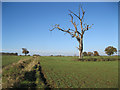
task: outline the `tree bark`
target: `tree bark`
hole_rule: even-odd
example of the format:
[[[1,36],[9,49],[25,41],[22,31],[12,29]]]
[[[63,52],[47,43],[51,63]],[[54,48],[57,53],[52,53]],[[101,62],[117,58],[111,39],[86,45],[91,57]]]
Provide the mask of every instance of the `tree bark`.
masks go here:
[[[80,55],[81,57],[80,53],[81,54],[79,49],[79,59],[81,58]]]
[[[82,59],[83,57],[82,58],[83,46],[83,39],[81,37],[79,44],[79,58]]]
[[[83,58],[82,55],[82,51],[80,51],[80,55],[79,58],[82,59]]]

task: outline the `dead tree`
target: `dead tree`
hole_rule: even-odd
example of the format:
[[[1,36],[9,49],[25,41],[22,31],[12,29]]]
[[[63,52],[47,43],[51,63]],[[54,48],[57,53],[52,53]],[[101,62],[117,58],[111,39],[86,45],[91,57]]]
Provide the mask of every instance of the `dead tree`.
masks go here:
[[[76,14],[70,10],[69,9],[70,14],[69,14],[71,18],[71,22],[73,25],[75,29],[74,30],[70,28],[69,28],[66,30],[62,28],[61,28],[59,24],[55,24],[51,30],[49,31],[54,31],[52,30],[57,29],[64,32],[69,33],[72,37],[73,39],[75,37],[77,40],[79,44],[79,47],[77,47],[79,51],[79,58],[82,59],[83,45],[83,39],[84,33],[88,30],[90,29],[88,28],[91,28],[93,24],[91,25],[89,25],[85,23],[83,25],[83,20],[85,13],[85,12],[82,7],[79,7],[79,11],[79,15]],[[73,22],[73,16],[77,18],[79,20],[80,24],[79,25],[81,30],[78,30],[78,26],[74,20]],[[80,11],[82,11],[82,15],[80,12]]]

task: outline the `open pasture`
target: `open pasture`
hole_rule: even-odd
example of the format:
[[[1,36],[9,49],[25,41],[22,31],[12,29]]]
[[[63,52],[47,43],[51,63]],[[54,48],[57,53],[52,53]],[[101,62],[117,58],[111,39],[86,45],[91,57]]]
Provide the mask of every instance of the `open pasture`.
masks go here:
[[[71,57],[39,57],[39,61],[41,62],[41,67],[42,65],[43,70],[48,82],[52,87],[59,88],[114,88],[118,87],[118,62],[116,61],[88,61],[84,62],[72,60],[77,58]],[[88,58],[87,56],[86,58]],[[113,58],[112,56],[111,58]]]
[[[78,57],[71,57],[63,56],[65,57],[45,56],[31,57],[25,56],[27,57],[22,56],[21,59],[20,56],[9,56],[8,60],[10,60],[9,58],[11,58],[15,57],[13,63],[10,63],[7,67],[7,64],[3,69],[3,88],[11,88],[9,87],[17,88],[21,88],[19,87],[26,88],[32,87],[37,88],[117,88],[118,86],[118,63],[117,58],[116,56],[112,57],[106,57],[108,56],[102,57],[91,57],[94,58],[113,58],[117,60],[113,61],[78,61]],[[11,83],[11,85],[7,85],[10,81]],[[86,58],[92,58],[90,57],[83,57]],[[19,59],[15,59],[18,57]],[[4,57],[3,60],[5,59]]]

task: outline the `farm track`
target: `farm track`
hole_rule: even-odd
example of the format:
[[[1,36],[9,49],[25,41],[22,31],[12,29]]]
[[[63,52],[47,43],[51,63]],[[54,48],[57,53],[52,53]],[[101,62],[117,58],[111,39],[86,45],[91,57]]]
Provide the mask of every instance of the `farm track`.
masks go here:
[[[2,83],[2,88],[11,88],[15,86],[22,80],[23,80],[24,73],[27,71],[30,71],[32,69],[33,65],[36,65],[34,64],[38,62],[35,60],[37,58],[32,58],[34,57],[26,59],[21,60],[16,63],[14,63],[11,65],[7,66],[3,68],[3,71],[6,71],[10,69],[11,68],[18,68],[18,71],[16,72],[6,74],[1,77],[6,79],[7,78],[6,82]]]
[[[43,72],[42,68],[40,64],[40,61],[39,63],[37,57],[33,58],[30,58],[33,60],[31,61],[25,66],[22,67],[25,67],[18,72],[10,75],[8,74],[9,75],[7,81],[4,83],[2,83],[3,87],[3,89],[13,88],[17,89],[18,88],[27,88],[25,89],[34,88],[43,88],[47,89],[52,87],[48,84]],[[13,66],[11,66],[15,68],[15,66],[21,64],[26,61],[28,60],[29,62],[28,58],[27,60],[22,60],[18,62],[15,64],[15,63],[11,65],[15,65]],[[24,81],[28,81],[27,83],[23,83]],[[16,75],[16,77],[13,77],[13,75]],[[3,69],[9,69],[7,68],[9,67],[5,68]]]
[[[38,72],[38,77],[37,78],[39,78],[40,83],[39,82],[37,88],[41,88],[41,84],[43,87],[42,88],[51,88],[51,86],[48,83],[43,72],[41,65],[40,65],[40,62],[38,62],[38,64],[37,64],[36,72]],[[36,80],[36,82],[38,81]],[[40,84],[40,85],[39,84]],[[40,87],[39,87],[40,86]]]
[[[46,78],[44,76],[41,65],[39,64],[41,63],[36,60],[37,62],[33,64],[31,63],[33,65],[32,68],[33,69],[28,70],[27,68],[27,71],[24,75],[24,79],[20,82],[25,81],[30,81],[27,83],[20,83],[22,84],[18,83],[18,85],[15,85],[14,88],[22,88],[20,87],[24,88],[28,88],[26,89],[31,88],[46,88],[44,89],[48,88],[46,89],[51,88],[49,84],[47,82]],[[29,63],[28,67],[31,66]]]

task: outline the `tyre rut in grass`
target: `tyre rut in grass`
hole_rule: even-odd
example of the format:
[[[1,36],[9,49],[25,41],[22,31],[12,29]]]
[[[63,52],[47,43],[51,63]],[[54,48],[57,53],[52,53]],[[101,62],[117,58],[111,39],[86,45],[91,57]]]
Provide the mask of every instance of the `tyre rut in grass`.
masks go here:
[[[24,78],[22,81],[15,85],[14,84],[14,88],[27,88],[25,89],[30,88],[35,88],[36,86],[36,82],[35,84],[36,79],[35,74],[36,76],[36,70],[32,70],[30,71],[26,71],[23,78]]]
[[[3,79],[4,77],[6,81],[4,82],[3,82],[2,86],[3,84],[3,88],[15,88],[13,87],[18,86],[19,82],[20,82],[25,78],[23,78],[25,73],[26,73],[27,70],[28,72],[28,68],[30,67],[28,67],[30,64],[34,64],[36,62],[34,60],[30,59],[28,60],[23,60],[18,63],[15,64],[11,67],[9,67],[9,70],[13,69],[14,70],[10,71],[4,69],[5,71],[9,71],[7,73],[3,73]]]
[[[47,83],[46,78],[45,78],[43,73],[42,70],[40,63],[39,61],[38,63],[34,65],[31,71],[25,72],[24,77],[22,78],[24,78],[21,82],[16,85],[14,85],[14,88],[50,88],[50,85]]]
[[[36,88],[36,82],[35,84],[36,78],[36,68],[34,68],[37,63],[37,59],[35,58],[32,63],[30,63],[27,67],[26,69],[25,67],[26,72],[24,74],[22,78],[24,79],[20,81],[22,82],[20,82],[16,84],[15,84],[13,88],[27,88],[25,89],[32,88]]]
[[[37,81],[36,79],[37,87],[38,88],[50,88],[52,87],[48,84],[46,79],[42,70],[42,68],[40,64],[40,63],[39,61],[37,66],[36,64],[37,74],[36,72]]]

